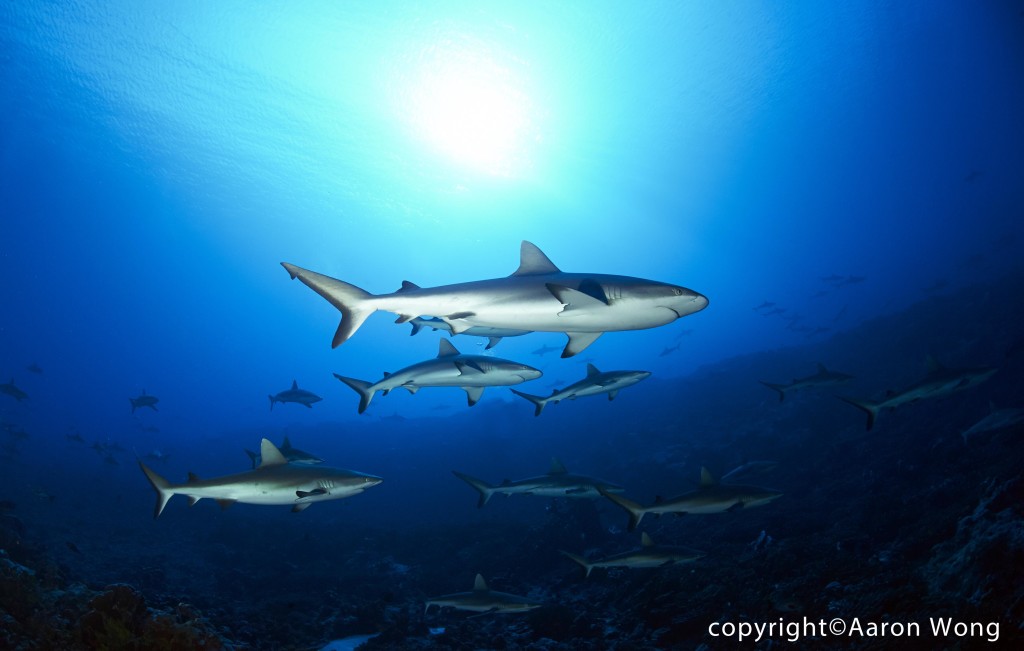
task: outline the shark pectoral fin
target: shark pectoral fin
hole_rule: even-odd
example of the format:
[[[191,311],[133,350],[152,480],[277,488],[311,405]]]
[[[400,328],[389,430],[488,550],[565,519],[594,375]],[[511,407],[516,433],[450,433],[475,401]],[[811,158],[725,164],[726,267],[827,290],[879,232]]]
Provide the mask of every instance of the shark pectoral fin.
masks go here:
[[[546,283],[546,287],[553,296],[563,305],[563,309],[559,312],[557,316],[568,317],[583,315],[587,310],[604,308],[608,306],[607,302],[582,291],[553,283]]]
[[[478,375],[484,373],[484,371],[475,361],[458,361],[454,363],[461,375],[470,375],[468,374]]]
[[[471,328],[472,324],[466,322],[465,319],[476,314],[472,312],[458,312],[442,317],[442,319],[451,329],[453,335],[462,333]]]
[[[488,343],[485,347],[485,350],[489,350],[495,346],[501,341],[502,337],[497,336],[488,337]]]
[[[603,333],[599,332],[566,332],[568,341],[561,355],[562,358],[566,358],[571,357],[581,352],[594,342]]]
[[[302,511],[309,507],[313,502],[306,502],[302,503],[294,504],[291,510],[294,514]]]
[[[467,394],[468,404],[471,407],[475,405],[481,398],[485,387],[477,387],[463,387]]]
[[[189,506],[192,507],[201,499],[201,497],[193,495],[189,495],[188,498],[189,502]]]
[[[413,384],[405,384],[401,386],[406,389],[410,394],[415,394],[420,388],[420,386]]]
[[[617,396],[618,390],[619,389],[615,389],[608,392],[608,400],[611,401]]]
[[[396,324],[400,324],[408,322],[415,317],[413,315],[403,314],[399,314],[395,321]],[[415,325],[413,334],[415,334]]]
[[[744,506],[744,502],[738,501],[729,507],[726,512],[732,513],[742,509]]]
[[[223,511],[224,510],[235,504],[236,500],[232,499],[218,499],[217,502]],[[197,500],[198,502],[198,497]]]

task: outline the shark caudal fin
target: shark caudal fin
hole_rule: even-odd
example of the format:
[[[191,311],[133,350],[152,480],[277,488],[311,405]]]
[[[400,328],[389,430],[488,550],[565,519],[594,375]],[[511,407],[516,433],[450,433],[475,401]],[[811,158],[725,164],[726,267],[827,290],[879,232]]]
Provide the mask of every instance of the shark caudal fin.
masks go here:
[[[786,388],[784,385],[776,384],[771,383],[763,381],[758,381],[763,385],[779,393],[779,401],[782,402],[784,401]]]
[[[351,336],[376,309],[365,305],[373,295],[355,286],[333,278],[286,263],[281,263],[292,279],[296,278],[319,294],[340,311],[342,318],[332,342],[332,347],[337,347]]]
[[[841,400],[867,413],[867,419],[866,430],[870,431],[873,427],[876,419],[880,410],[880,405],[871,401],[854,399],[841,396],[836,396]]]
[[[535,416],[539,416],[543,410],[548,401],[548,398],[528,394],[514,389],[509,389],[515,394],[529,401],[535,405]]]
[[[135,411],[137,406],[136,400],[132,398],[128,398],[131,404],[131,412],[133,415]],[[13,385],[13,380],[12,383]]]
[[[585,572],[585,578],[589,576],[593,567],[586,559],[582,557],[563,550],[560,553],[579,564],[582,566]]]
[[[250,459],[252,464],[252,468],[255,469],[258,465],[257,461],[260,455],[257,453],[247,449],[244,449],[245,452]]]
[[[478,508],[484,507],[494,493],[495,487],[483,481],[463,473],[456,471],[452,471],[455,476],[464,481],[479,492]]]
[[[272,412],[275,402],[274,396],[268,394],[268,398],[270,402],[270,409]]]
[[[360,397],[360,401],[358,409],[358,413],[363,414],[371,401],[376,391],[371,383],[356,379],[345,377],[335,373],[335,377],[358,393]]]
[[[169,482],[153,471],[139,460],[139,465],[142,470],[153,487],[157,494],[157,499],[154,514],[154,520],[161,514],[166,504],[174,494],[170,487]]]
[[[628,531],[634,531],[639,524],[647,510],[643,506],[638,503],[621,496],[599,489],[599,492],[604,496],[627,511],[630,516],[630,521],[628,527]]]

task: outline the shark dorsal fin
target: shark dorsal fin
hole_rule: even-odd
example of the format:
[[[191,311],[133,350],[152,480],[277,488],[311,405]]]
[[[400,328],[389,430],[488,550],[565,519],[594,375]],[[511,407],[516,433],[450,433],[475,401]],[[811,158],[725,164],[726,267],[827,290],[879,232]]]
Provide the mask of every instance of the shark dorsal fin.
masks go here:
[[[296,390],[298,389],[297,380],[293,380],[293,384],[292,385],[291,390]]]
[[[936,360],[934,356],[928,355],[926,359],[926,365],[928,373],[931,374],[941,370],[944,368],[941,363]]]
[[[455,356],[461,354],[451,342],[446,339],[439,339],[439,352],[437,356],[439,358]]]
[[[199,482],[199,476],[192,472],[188,472],[188,482],[190,483]]]
[[[549,472],[550,475],[556,475],[567,474],[567,470],[560,460],[552,456],[551,462],[551,466]]]
[[[717,481],[711,473],[707,468],[702,466],[701,468],[700,485],[702,487],[708,487],[716,485]]]
[[[519,268],[512,275],[516,276],[547,274],[554,273],[559,273],[560,269],[552,263],[550,259],[535,245],[530,242],[523,240],[521,246],[521,260]]]
[[[401,287],[397,291],[396,293],[411,291],[421,289],[418,285],[407,280],[403,280]]]
[[[390,372],[385,371],[384,373],[383,371],[383,377],[386,378],[391,376],[393,374]]]
[[[591,363],[587,363],[587,377],[590,378],[600,374],[599,369]]]
[[[646,532],[642,532],[641,543],[643,547],[649,547],[654,546],[654,542]]]
[[[473,590],[476,591],[488,591],[488,587],[482,575],[478,573],[475,578]]]
[[[818,370],[819,374],[827,374],[828,372],[827,368],[821,363],[819,362],[817,366],[818,366]]]
[[[277,447],[264,437],[261,441],[261,461],[259,468],[286,464],[287,460]]]

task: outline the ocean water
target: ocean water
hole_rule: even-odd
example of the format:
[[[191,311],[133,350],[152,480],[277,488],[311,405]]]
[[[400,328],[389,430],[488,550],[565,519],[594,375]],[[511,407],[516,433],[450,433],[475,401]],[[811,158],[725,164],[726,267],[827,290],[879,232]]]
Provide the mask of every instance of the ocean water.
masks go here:
[[[655,3],[148,3],[79,1],[11,3],[0,16],[0,648],[311,648],[366,641],[361,648],[638,649],[828,644],[829,648],[987,648],[1022,638],[1024,367],[1024,11],[1018,2]],[[559,357],[573,325],[490,341],[394,322],[410,316],[445,317],[458,328],[485,318],[488,306],[465,293],[372,314],[346,341],[332,348],[340,310],[282,269],[282,261],[384,296],[411,282],[424,289],[508,276],[519,268],[522,242],[535,244],[581,291],[546,298],[552,320],[566,306],[640,314],[602,275],[629,276],[687,288],[708,298],[707,308],[656,327],[608,331],[576,355]],[[288,503],[216,505],[216,485],[191,509],[186,486],[153,518],[157,494],[139,462],[173,485],[253,471],[249,451],[284,439],[323,461],[301,469],[346,468],[384,480],[342,500],[337,485],[288,484]],[[377,392],[361,414],[359,395],[334,375],[371,382],[438,356],[443,340],[471,358],[455,372],[471,376],[498,358],[535,368],[540,378],[488,386],[473,407],[459,386]],[[547,476],[553,463],[621,487],[619,503],[584,486],[551,495],[482,496],[453,470],[490,484]],[[621,498],[657,510],[672,498],[738,484],[782,494],[761,505],[753,495],[641,517],[634,532]],[[641,549],[641,530],[658,545],[699,550],[697,560],[584,570],[562,551],[594,561]],[[521,613],[424,606],[441,595],[470,592],[479,573],[491,589],[542,606]],[[545,397],[587,378],[589,370],[650,372],[633,385],[535,406],[508,389]],[[269,401],[294,383],[321,398],[310,406]],[[821,372],[849,375],[780,392],[771,389]],[[784,625],[838,619],[847,628],[792,631]],[[778,626],[739,640],[739,622]],[[514,305],[499,318],[514,328],[528,308]]]

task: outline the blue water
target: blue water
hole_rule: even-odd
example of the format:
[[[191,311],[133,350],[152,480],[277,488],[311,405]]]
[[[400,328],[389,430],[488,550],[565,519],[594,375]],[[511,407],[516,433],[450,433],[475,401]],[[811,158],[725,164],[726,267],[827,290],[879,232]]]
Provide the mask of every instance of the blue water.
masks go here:
[[[786,457],[802,445],[798,433],[829,428],[862,437],[862,414],[831,399],[808,408],[824,420],[767,424],[758,445],[717,448],[715,459],[701,458],[697,441],[743,421],[746,428],[778,406],[758,382],[811,375],[818,361],[859,377],[847,395],[877,395],[920,379],[929,353],[951,366],[999,365],[1020,333],[1020,294],[992,294],[1021,272],[1024,201],[1024,14],[1015,2],[673,3],[308,3],[186,2],[164,4],[80,1],[12,3],[0,12],[0,379],[12,380],[30,399],[0,395],[0,420],[14,432],[0,462],[0,497],[17,503],[16,515],[68,565],[69,578],[98,586],[123,580],[170,599],[206,604],[237,598],[182,573],[149,587],[102,541],[113,534],[131,557],[166,543],[227,547],[209,566],[232,562],[229,550],[273,532],[278,557],[290,527],[305,550],[323,535],[347,531],[346,555],[359,548],[360,529],[403,532],[427,524],[461,527],[535,523],[544,501],[521,498],[474,511],[475,494],[448,474],[454,468],[496,480],[542,474],[555,455],[576,472],[638,483],[644,500],[685,490],[709,460],[722,472],[757,453]],[[543,395],[584,377],[588,361],[602,370],[643,369],[654,375],[610,402],[600,397],[552,405],[541,417],[505,388],[489,388],[473,410],[455,387],[378,395],[365,415],[332,373],[371,380],[437,354],[437,337],[375,314],[346,344],[331,350],[338,312],[280,268],[284,260],[383,294],[409,280],[426,287],[509,275],[517,268],[521,240],[533,241],[564,271],[621,274],[683,285],[710,297],[708,309],[661,328],[606,334],[575,359],[533,351],[565,345],[558,332],[507,338],[489,353],[536,366],[545,376],[522,390]],[[386,477],[384,485],[348,501],[319,504],[299,516],[282,507],[187,508],[178,496],[157,523],[150,521],[153,495],[131,454],[170,454],[159,470],[180,481],[189,470],[210,477],[247,469],[243,449],[285,436],[334,464]],[[1020,385],[1006,379],[963,403],[943,401],[951,438],[983,416],[988,399],[1019,408]],[[680,407],[679,390],[745,367],[750,375],[721,381],[698,419]],[[417,583],[418,597],[468,589],[476,566]],[[295,381],[324,398],[311,409],[289,403],[267,409],[267,397]],[[341,628],[291,639],[297,646],[372,631]],[[159,397],[158,410],[130,412],[128,399],[143,392]],[[752,516],[742,535],[754,540],[777,503]],[[484,339],[452,337],[460,351],[483,354]],[[602,503],[603,524],[623,527],[624,514]],[[238,539],[210,541],[210,527],[237,530]],[[87,445],[120,444],[109,463]],[[89,561],[63,550],[72,540]],[[312,573],[299,553],[288,562]],[[785,312],[754,309],[768,300]],[[945,527],[966,513],[951,510]]]

